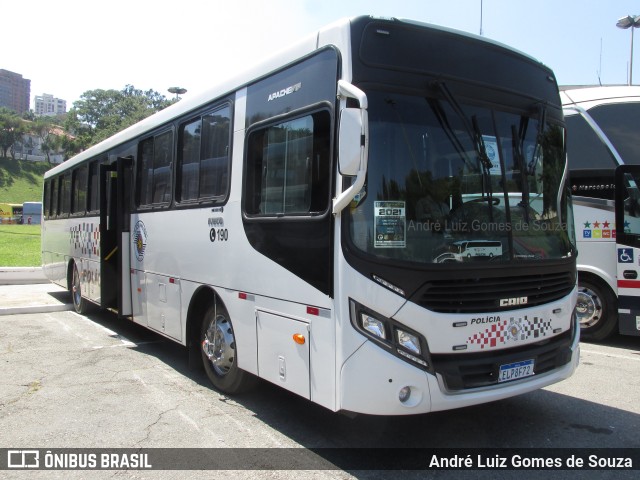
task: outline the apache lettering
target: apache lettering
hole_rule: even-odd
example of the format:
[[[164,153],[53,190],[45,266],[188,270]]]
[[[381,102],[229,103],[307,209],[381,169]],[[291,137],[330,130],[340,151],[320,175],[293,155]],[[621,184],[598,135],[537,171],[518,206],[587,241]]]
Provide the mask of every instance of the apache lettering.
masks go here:
[[[268,101],[271,101],[275,99],[280,98],[285,96],[296,92],[301,89],[301,82],[273,93],[268,96]]]
[[[487,316],[485,317],[472,318],[471,320],[471,324],[496,323],[500,321],[500,316]]]

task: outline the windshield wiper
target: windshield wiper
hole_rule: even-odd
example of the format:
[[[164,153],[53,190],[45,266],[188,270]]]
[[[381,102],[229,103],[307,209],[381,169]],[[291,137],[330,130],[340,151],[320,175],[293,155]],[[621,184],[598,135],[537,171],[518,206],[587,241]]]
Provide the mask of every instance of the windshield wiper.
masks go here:
[[[466,150],[451,126],[445,113],[439,101],[434,99],[427,99],[427,101],[443,130],[451,143],[466,165],[471,169],[475,169],[476,167],[472,162],[468,155]]]
[[[453,95],[446,84],[442,80],[435,83],[444,96],[447,101],[451,106],[462,122],[465,129],[471,140],[479,160],[484,168],[489,171],[492,166],[491,161],[487,154],[483,139],[478,126],[476,117],[473,117],[473,124],[470,123],[462,108]]]
[[[486,195],[489,207],[489,217],[491,222],[493,217],[493,197],[490,171],[492,167],[492,163],[487,154],[483,137],[478,124],[477,117],[473,115],[471,123],[460,105],[444,81],[436,81],[436,85],[461,121],[472,142],[475,151],[480,164],[483,179],[482,184],[482,196],[484,199],[486,190]]]
[[[544,138],[544,132],[546,121],[546,108],[543,104],[539,104],[539,119],[536,142],[532,158],[528,166],[528,174],[531,175],[535,174],[535,169],[537,165],[539,156],[540,149],[542,148],[542,142]]]
[[[544,136],[544,130],[546,122],[546,107],[542,104],[538,104],[539,116],[539,121],[534,149],[529,163],[527,163],[524,153],[524,144],[529,121],[529,117],[521,117],[520,127],[518,132],[514,124],[511,126],[512,132],[512,143],[514,156],[517,160],[519,166],[521,178],[521,188],[522,198],[520,204],[524,209],[524,216],[525,222],[529,223],[530,188],[529,181],[529,177],[535,175],[535,169],[537,165]]]
[[[473,115],[472,120],[473,130],[475,139],[474,141],[480,162],[481,162],[483,174],[483,195],[486,188],[489,205],[490,220],[492,220],[492,198],[493,196],[491,180],[491,173],[492,163],[487,154],[483,138],[478,124],[477,117]]]
[[[528,211],[529,203],[529,195],[528,166],[524,154],[524,144],[528,123],[528,117],[521,117],[519,132],[514,124],[511,126],[512,134],[512,146],[514,158],[516,161],[520,171],[521,193],[522,196],[520,206],[524,208],[524,215],[525,223],[529,223]]]

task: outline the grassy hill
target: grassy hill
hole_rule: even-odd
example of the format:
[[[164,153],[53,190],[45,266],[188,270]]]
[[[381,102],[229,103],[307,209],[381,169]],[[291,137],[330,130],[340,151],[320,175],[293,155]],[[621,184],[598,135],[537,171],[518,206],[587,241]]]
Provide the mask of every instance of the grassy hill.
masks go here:
[[[0,203],[11,203],[20,204],[30,201],[42,201],[43,175],[52,166],[45,162],[20,161],[9,158],[0,158]],[[40,240],[40,225],[0,225],[0,266],[6,267],[25,266],[37,266],[41,265]]]
[[[10,158],[0,158],[0,203],[13,203],[20,204],[31,201],[41,201],[42,197],[43,179],[44,172],[53,167],[46,162],[37,162],[14,160]]]

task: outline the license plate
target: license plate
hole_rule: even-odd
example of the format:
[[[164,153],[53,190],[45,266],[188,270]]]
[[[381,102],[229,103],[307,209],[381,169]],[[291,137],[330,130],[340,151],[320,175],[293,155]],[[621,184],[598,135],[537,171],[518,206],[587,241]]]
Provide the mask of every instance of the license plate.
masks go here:
[[[498,382],[504,382],[523,378],[534,375],[534,360],[533,359],[502,365],[500,366]]]

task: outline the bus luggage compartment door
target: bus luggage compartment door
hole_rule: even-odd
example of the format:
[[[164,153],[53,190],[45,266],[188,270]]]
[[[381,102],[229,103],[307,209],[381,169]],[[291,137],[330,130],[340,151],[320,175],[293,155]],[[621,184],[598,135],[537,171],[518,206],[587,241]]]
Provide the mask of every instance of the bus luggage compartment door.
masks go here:
[[[260,377],[310,400],[310,375],[309,324],[295,319],[263,311],[257,310],[258,361],[258,372]]]

